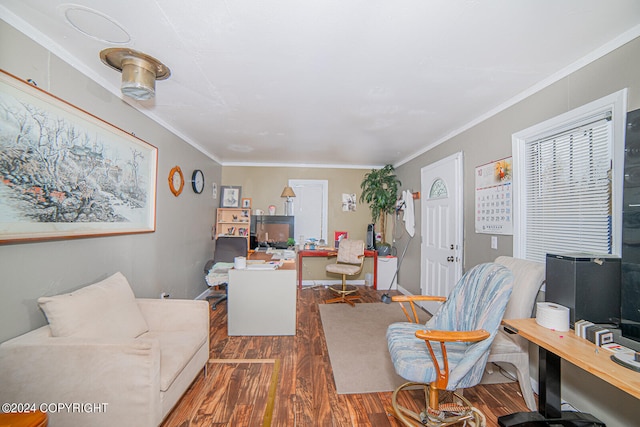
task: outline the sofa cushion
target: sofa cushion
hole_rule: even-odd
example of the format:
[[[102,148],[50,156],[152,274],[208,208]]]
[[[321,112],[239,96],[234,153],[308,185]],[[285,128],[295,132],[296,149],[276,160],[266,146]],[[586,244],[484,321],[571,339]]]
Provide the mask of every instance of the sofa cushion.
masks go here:
[[[155,339],[159,341],[160,347],[160,391],[164,392],[168,390],[179,375],[196,353],[207,341],[207,336],[197,331],[150,331],[138,337],[140,340],[151,339]]]
[[[38,299],[38,304],[45,314],[50,325],[52,337],[96,337],[135,338],[148,330],[148,326],[136,302],[135,298],[127,279],[119,272],[99,282],[66,294],[49,297],[42,297]]]
[[[519,345],[514,339],[515,335],[508,334],[500,329],[495,337],[494,341],[490,350],[491,354],[505,354],[517,352],[523,351],[522,350]]]

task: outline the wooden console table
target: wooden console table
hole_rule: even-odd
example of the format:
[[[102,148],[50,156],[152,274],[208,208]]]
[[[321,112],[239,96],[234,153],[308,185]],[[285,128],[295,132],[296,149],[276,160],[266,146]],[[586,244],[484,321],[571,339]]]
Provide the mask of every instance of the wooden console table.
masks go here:
[[[585,424],[560,424],[556,425],[600,425],[597,419],[589,420],[590,415],[573,412],[561,412],[560,373],[560,364],[563,359],[639,399],[640,399],[640,374],[624,367],[612,361],[610,357],[612,353],[599,347],[587,340],[576,336],[574,331],[561,332],[542,327],[536,323],[535,319],[503,319],[503,324],[507,332],[517,333],[533,343],[539,345],[539,413],[518,413],[498,418],[500,426],[504,427],[549,425],[544,420],[560,420],[566,417],[575,420],[585,420]],[[593,424],[586,424],[587,420]]]
[[[47,414],[40,411],[33,412],[13,413],[0,413],[0,426],[23,427],[46,427],[48,424],[48,418]]]
[[[337,250],[326,250],[298,250],[298,288],[302,290],[302,273],[303,271],[302,266],[304,257],[328,257],[337,253]],[[378,255],[377,251],[373,250],[365,250],[365,257],[373,257],[373,288],[377,290],[377,267]]]

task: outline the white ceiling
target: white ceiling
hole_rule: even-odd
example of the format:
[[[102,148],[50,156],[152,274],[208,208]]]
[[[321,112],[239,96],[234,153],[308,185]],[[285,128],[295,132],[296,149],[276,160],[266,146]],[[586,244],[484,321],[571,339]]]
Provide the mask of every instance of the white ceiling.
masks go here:
[[[158,58],[172,70],[170,79],[157,82],[155,101],[126,101],[222,164],[292,164],[372,167],[387,164],[401,164],[417,154],[640,35],[640,0],[359,0],[99,0],[70,3],[58,0],[0,0],[0,17],[40,43],[119,97],[120,74],[101,63],[98,52],[107,47],[126,46]],[[67,16],[84,32],[72,27]]]

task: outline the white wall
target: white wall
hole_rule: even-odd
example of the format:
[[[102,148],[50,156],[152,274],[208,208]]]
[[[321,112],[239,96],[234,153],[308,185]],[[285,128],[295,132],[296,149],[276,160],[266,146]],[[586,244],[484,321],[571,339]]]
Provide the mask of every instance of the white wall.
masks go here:
[[[221,166],[200,153],[182,140],[155,123],[4,22],[0,20],[0,68],[24,79],[31,78],[43,89],[135,135],[158,148],[156,229],[154,233],[31,243],[0,245],[0,342],[45,324],[47,320],[37,307],[36,299],[41,296],[67,292],[101,279],[117,271],[123,272],[132,285],[135,294],[140,297],[159,297],[160,292],[169,292],[172,298],[194,298],[206,289],[202,268],[213,253],[211,230],[217,201],[211,198],[211,182],[215,180],[220,186]],[[169,191],[167,178],[170,168],[179,164],[188,180],[193,169],[203,169],[207,186],[202,195],[194,194],[188,182],[181,196],[176,198]]]

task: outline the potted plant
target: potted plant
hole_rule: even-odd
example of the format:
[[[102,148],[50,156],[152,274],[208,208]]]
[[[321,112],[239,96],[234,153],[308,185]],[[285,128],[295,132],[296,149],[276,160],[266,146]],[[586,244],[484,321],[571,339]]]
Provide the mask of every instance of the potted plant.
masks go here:
[[[289,237],[287,240],[287,245],[289,249],[293,249],[294,248],[296,243],[294,238]]]
[[[402,183],[396,178],[394,167],[389,164],[380,169],[373,169],[365,175],[361,185],[362,193],[360,197],[360,202],[367,202],[371,211],[372,221],[376,224],[380,219],[380,229],[382,236],[383,245],[390,246],[386,241],[386,224],[387,214],[393,214],[396,207],[398,188]]]

